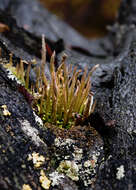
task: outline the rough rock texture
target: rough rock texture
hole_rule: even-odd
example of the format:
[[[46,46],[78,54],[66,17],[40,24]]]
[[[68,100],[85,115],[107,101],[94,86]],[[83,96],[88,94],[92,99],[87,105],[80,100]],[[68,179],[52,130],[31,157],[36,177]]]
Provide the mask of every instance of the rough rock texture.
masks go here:
[[[134,155],[136,150],[136,143],[135,145],[136,137],[136,120],[135,122],[136,115],[135,108],[136,102],[135,98],[136,86],[136,73],[135,75],[136,69],[135,54],[136,46],[135,42],[132,42],[129,53],[122,61],[122,70],[115,71],[114,78],[115,76],[114,83],[114,87],[110,96],[106,97],[104,101],[107,101],[106,106],[101,97],[102,102],[100,101],[103,105],[98,112],[104,115],[108,118],[109,116],[109,124],[107,120],[107,128],[98,129],[102,134],[106,140],[105,144],[108,148],[105,153],[107,158],[104,164],[101,165],[96,182],[95,189],[126,189],[135,189],[136,187],[135,179],[136,173],[135,167],[136,163],[136,160]],[[106,132],[103,133],[102,129]],[[119,169],[123,167],[123,170]],[[120,176],[119,174],[118,170],[120,172]]]
[[[95,181],[96,172],[98,169],[98,160],[102,160],[103,156],[103,141],[98,133],[92,128],[87,129],[87,127],[80,126],[76,128],[66,136],[61,131],[61,135],[54,134],[51,130],[47,129],[46,126],[40,125],[40,121],[33,112],[30,106],[26,101],[23,95],[19,93],[16,81],[11,80],[11,75],[3,69],[2,65],[0,65],[0,135],[1,133],[0,142],[0,189],[22,189],[24,184],[29,184],[32,189],[41,189],[41,185],[39,179],[42,168],[46,173],[45,173],[52,182],[52,190],[55,185],[55,189],[82,189],[91,184]],[[66,163],[70,164],[68,172],[62,163]],[[65,174],[59,174],[57,168],[63,168],[59,170]],[[0,58],[0,63],[7,62]],[[44,160],[42,161],[37,159],[41,156]],[[3,111],[5,110],[9,113],[7,114]],[[6,108],[2,107],[6,105]]]
[[[13,60],[14,64],[18,64],[20,58],[29,60],[35,57],[40,65],[40,41],[41,35],[43,32],[52,51],[56,48],[60,47],[60,38],[61,40],[61,47],[57,53],[57,64],[59,64],[61,54],[65,51],[69,56],[66,63],[75,65],[79,68],[84,69],[87,65],[89,70],[94,64],[100,64],[100,67],[93,73],[92,83],[93,89],[97,103],[95,111],[87,122],[83,127],[79,126],[76,130],[71,130],[68,135],[61,132],[59,136],[52,129],[48,129],[39,124],[30,106],[23,95],[19,93],[17,83],[8,78],[8,72],[0,64],[0,169],[0,189],[22,189],[23,184],[29,184],[32,189],[42,189],[39,179],[42,168],[51,183],[50,189],[59,190],[71,190],[75,189],[84,190],[112,190],[116,189],[123,190],[131,190],[136,189],[136,161],[135,157],[136,147],[136,112],[135,108],[136,104],[136,100],[135,96],[136,92],[136,44],[135,13],[136,11],[135,0],[123,0],[119,13],[118,21],[113,26],[109,28],[109,35],[103,39],[92,41],[86,39],[81,36],[74,30],[43,8],[36,0],[30,1],[24,1],[18,0],[12,1],[6,0],[1,2],[0,7],[4,12],[0,11],[0,22],[9,26],[10,30],[0,34],[0,46],[2,49],[2,59],[0,61],[2,64],[8,61],[10,52],[14,53]],[[1,105],[6,105],[9,115],[4,117],[4,109]],[[93,128],[84,127],[90,123]],[[45,74],[49,75],[47,66]],[[37,169],[36,163],[41,165]],[[66,164],[70,170],[65,168]],[[48,61],[51,56],[48,54]],[[3,58],[7,58],[5,62]],[[37,157],[40,157],[40,162]],[[9,12],[11,16],[7,15]]]

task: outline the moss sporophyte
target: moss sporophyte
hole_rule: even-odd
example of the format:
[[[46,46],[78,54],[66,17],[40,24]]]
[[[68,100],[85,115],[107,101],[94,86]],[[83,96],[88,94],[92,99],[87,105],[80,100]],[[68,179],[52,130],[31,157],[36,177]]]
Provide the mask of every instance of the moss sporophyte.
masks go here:
[[[82,121],[90,115],[94,110],[95,105],[93,102],[93,95],[90,91],[91,87],[91,83],[90,78],[93,72],[99,65],[94,66],[91,71],[87,75],[87,69],[85,69],[80,81],[78,78],[82,70],[78,70],[76,66],[72,71],[72,66],[66,67],[65,61],[67,56],[63,54],[60,66],[55,71],[54,61],[55,63],[55,51],[52,55],[50,61],[50,71],[51,79],[47,81],[47,77],[45,76],[46,52],[46,47],[45,43],[44,36],[42,36],[42,57],[40,66],[35,66],[36,80],[35,84],[31,85],[29,81],[30,79],[30,74],[31,66],[34,62],[36,65],[36,61],[34,59],[31,63],[21,60],[19,65],[18,63],[16,67],[13,67],[12,60],[12,53],[10,56],[10,61],[6,66],[22,83],[29,93],[27,93],[33,96],[33,101],[32,106],[39,116],[42,118],[43,122],[47,122],[56,125],[61,128],[68,128],[76,123],[76,118],[80,117]],[[24,64],[27,64],[27,70],[24,69]]]

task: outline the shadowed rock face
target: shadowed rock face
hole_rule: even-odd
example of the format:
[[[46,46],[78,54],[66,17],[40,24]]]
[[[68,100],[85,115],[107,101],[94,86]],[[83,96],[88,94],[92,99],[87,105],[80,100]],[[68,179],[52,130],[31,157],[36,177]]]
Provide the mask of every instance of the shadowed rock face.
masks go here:
[[[127,1],[129,0],[123,0],[123,1],[120,8],[121,11],[119,11],[119,20],[120,24],[128,24],[128,25],[132,24],[136,24],[136,16],[135,18],[136,14],[135,12],[136,6],[136,2],[133,0]]]
[[[118,188],[122,190],[125,189],[135,189],[136,186],[134,177],[132,176],[136,175],[135,170],[136,159],[135,158],[134,153],[136,149],[135,140],[135,136],[136,124],[135,120],[136,116],[135,103],[136,82],[135,71],[136,73],[135,56],[135,49],[136,47],[135,42],[136,38],[134,37],[130,47],[128,55],[122,60],[122,69],[117,69],[114,73],[114,87],[111,94],[109,96],[101,98],[98,103],[97,110],[103,117],[107,123],[107,129],[103,127],[100,131],[104,138],[108,135],[106,142],[109,149],[107,152],[107,159],[102,167],[100,167],[99,173],[95,188],[98,189],[114,189]],[[114,125],[109,125],[106,119],[110,119],[110,124],[114,119]],[[100,104],[104,105],[101,108]],[[98,120],[97,123],[95,122],[98,126]],[[108,117],[106,116],[108,112]],[[116,129],[117,135],[115,132]]]
[[[115,76],[115,87],[113,91],[113,113],[114,117],[118,120],[118,125],[122,126],[128,133],[132,134],[135,130],[136,122],[134,118],[136,118],[136,112],[134,111],[135,109],[136,101],[135,97],[136,89],[136,73],[135,75],[136,69],[136,60],[135,56],[136,48],[136,36],[134,36],[133,41],[131,44],[131,45],[128,56],[123,59],[122,62],[122,70],[120,71],[116,71]]]
[[[5,10],[8,6],[11,1],[12,0],[1,0],[0,7],[1,10]]]
[[[29,183],[33,189],[41,189],[41,186],[39,182],[39,178],[41,169],[45,170],[48,177],[52,182],[53,187],[55,183],[57,189],[64,189],[68,188],[72,190],[75,189],[82,189],[86,186],[88,186],[95,180],[96,172],[98,168],[98,160],[102,160],[103,156],[103,140],[95,129],[87,126],[79,126],[72,130],[66,131],[68,130],[62,131],[57,129],[53,131],[53,126],[50,126],[50,129],[45,126],[39,124],[39,121],[30,106],[26,101],[23,95],[18,92],[18,85],[15,80],[11,80],[9,77],[9,73],[0,65],[0,133],[1,135],[0,140],[1,144],[0,155],[0,177],[1,175],[0,187],[4,189],[22,189],[22,186]],[[69,170],[62,166],[66,163],[70,164]],[[43,163],[37,160],[41,155],[44,159]],[[6,106],[6,110],[9,114],[5,114],[3,106]],[[59,170],[64,172],[64,174],[58,174]],[[0,63],[3,63],[3,59],[0,59]],[[8,183],[5,179],[5,176],[8,180]],[[17,179],[18,183],[15,183]]]
[[[44,9],[36,0],[32,1],[25,1],[17,0],[13,1],[2,1],[0,8],[11,14],[15,18],[13,19],[4,12],[0,12],[0,21],[8,25],[10,29],[10,33],[6,32],[0,34],[0,46],[2,49],[2,57],[9,59],[9,52],[14,53],[13,60],[14,64],[18,64],[21,58],[29,60],[35,57],[40,65],[41,34],[44,33],[47,37],[47,41],[53,50],[57,47],[56,42],[62,37],[65,47],[59,49],[57,56],[57,63],[60,64],[60,57],[64,50],[68,54],[67,65],[72,64],[83,70],[87,65],[90,70],[94,64],[100,64],[100,67],[93,73],[92,84],[97,102],[96,109],[86,124],[90,123],[94,130],[88,130],[84,127],[79,127],[68,136],[61,133],[59,137],[53,130],[40,126],[30,106],[26,101],[22,94],[18,93],[18,86],[16,82],[11,80],[7,77],[8,73],[0,65],[0,140],[1,144],[0,149],[0,186],[4,189],[22,189],[23,184],[29,184],[32,189],[41,189],[41,184],[39,183],[40,169],[44,169],[48,178],[55,183],[50,175],[54,172],[58,172],[57,168],[63,170],[63,177],[55,173],[57,178],[63,178],[57,181],[57,184],[51,189],[70,189],[99,190],[120,189],[118,190],[136,189],[136,183],[135,179],[136,173],[135,169],[136,165],[135,153],[136,151],[136,112],[135,108],[136,102],[135,96],[136,92],[136,66],[135,61],[136,44],[135,27],[131,25],[135,19],[135,0],[123,1],[119,14],[118,22],[110,28],[109,36],[103,39],[99,39],[96,41],[89,41],[81,36],[75,31]],[[45,163],[38,169],[35,170],[33,160],[28,161],[28,155],[34,152],[38,153],[45,157]],[[74,177],[79,177],[80,181],[73,181],[69,174],[62,166],[66,160],[72,161],[75,170]],[[7,109],[12,115],[4,117],[2,105],[7,105]],[[89,136],[92,141],[92,146],[87,146],[86,141]],[[48,75],[48,64],[44,74]],[[71,135],[74,133],[78,134],[76,138]],[[20,28],[20,26],[28,29],[27,30]],[[2,58],[1,62],[4,62]]]

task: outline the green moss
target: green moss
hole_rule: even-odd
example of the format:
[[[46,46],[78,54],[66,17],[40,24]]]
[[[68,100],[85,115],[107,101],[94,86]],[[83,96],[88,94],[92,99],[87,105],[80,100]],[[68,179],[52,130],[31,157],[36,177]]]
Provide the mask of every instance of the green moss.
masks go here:
[[[55,57],[55,52],[52,54],[50,62],[50,69],[51,81],[48,81],[46,77],[44,72],[44,68],[46,63],[46,47],[44,39],[44,35],[42,38],[42,54],[41,67],[36,67],[36,75],[37,77],[35,86],[30,87],[29,80],[29,75],[31,67],[31,64],[21,60],[19,65],[18,64],[16,68],[12,66],[12,55],[10,55],[10,60],[6,67],[11,70],[24,85],[34,97],[33,107],[36,111],[38,115],[42,118],[43,122],[48,122],[56,125],[61,128],[68,128],[75,124],[75,115],[80,116],[80,119],[83,120],[91,114],[94,110],[94,106],[92,106],[93,96],[90,90],[91,86],[90,77],[92,73],[99,65],[96,65],[87,76],[87,68],[84,72],[80,82],[78,79],[81,70],[79,70],[75,67],[72,73],[72,67],[66,68],[65,61],[67,56],[64,54],[62,57],[61,63],[56,72],[54,67]],[[24,62],[28,65],[27,70],[24,70]]]

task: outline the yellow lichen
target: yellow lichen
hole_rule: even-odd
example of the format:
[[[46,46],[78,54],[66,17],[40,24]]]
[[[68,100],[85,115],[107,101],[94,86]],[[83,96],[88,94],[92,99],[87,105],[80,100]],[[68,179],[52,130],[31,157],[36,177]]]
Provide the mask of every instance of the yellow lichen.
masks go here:
[[[1,106],[3,109],[3,115],[6,116],[10,116],[11,114],[8,110],[7,105],[3,105]]]
[[[22,190],[32,190],[32,189],[29,185],[25,184],[24,184],[22,188]]]
[[[45,157],[41,155],[38,154],[40,153],[33,152],[31,156],[29,153],[28,160],[28,161],[32,160],[35,168],[39,168],[42,164],[43,166],[43,164],[45,161]]]
[[[40,176],[39,180],[41,184],[41,185],[43,188],[44,189],[48,190],[50,187],[51,182],[45,175],[44,171],[42,170],[41,169]]]

